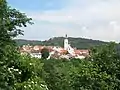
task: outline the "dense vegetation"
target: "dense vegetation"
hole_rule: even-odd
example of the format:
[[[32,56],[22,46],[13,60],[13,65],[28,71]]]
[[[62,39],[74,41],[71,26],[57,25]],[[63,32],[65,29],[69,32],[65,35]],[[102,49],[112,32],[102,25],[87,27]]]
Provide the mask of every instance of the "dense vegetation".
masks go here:
[[[81,38],[77,38],[69,37],[68,40],[69,38],[69,43],[73,46],[71,47],[75,47],[79,49],[87,49],[94,46],[99,45],[105,44],[108,42],[105,42],[97,40],[87,39]],[[63,45],[64,37],[55,37],[48,40],[42,41],[25,40],[19,39],[16,40],[16,41],[19,46],[30,44],[31,45],[47,45],[58,46],[62,46],[63,48]]]
[[[44,90],[45,87],[40,87],[44,85],[44,81],[38,76],[39,71],[42,69],[43,64],[39,61],[35,59],[34,60],[32,59],[28,56],[21,56],[18,51],[16,47],[16,44],[14,40],[13,42],[13,38],[20,34],[23,34],[21,29],[18,28],[22,27],[26,27],[26,25],[27,23],[32,24],[31,19],[32,18],[27,18],[27,17],[24,13],[20,13],[19,11],[8,6],[6,0],[0,0],[0,90],[33,90],[32,88],[34,88],[34,90]]]
[[[90,54],[91,55],[83,60],[75,59],[68,60],[64,59],[60,60],[52,59],[49,60],[43,59],[32,58],[28,55],[22,55],[18,52],[16,44],[12,39],[18,35],[23,33],[22,32],[19,28],[18,30],[17,27],[26,26],[27,23],[30,23],[31,19],[26,16],[25,14],[21,13],[15,9],[11,9],[7,4],[5,0],[0,0],[0,33],[0,84],[0,90],[120,90],[120,57],[116,51],[116,45],[115,43],[111,43],[91,48]]]

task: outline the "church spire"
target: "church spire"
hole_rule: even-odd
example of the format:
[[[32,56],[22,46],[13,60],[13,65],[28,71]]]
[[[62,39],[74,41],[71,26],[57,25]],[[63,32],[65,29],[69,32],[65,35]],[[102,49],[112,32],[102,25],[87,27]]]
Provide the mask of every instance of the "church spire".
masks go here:
[[[65,38],[68,38],[66,33]]]

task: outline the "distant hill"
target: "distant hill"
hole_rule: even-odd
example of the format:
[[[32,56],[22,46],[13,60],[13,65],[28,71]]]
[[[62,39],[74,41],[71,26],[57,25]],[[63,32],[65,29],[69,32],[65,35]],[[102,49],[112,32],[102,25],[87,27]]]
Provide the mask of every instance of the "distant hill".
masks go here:
[[[29,44],[32,45],[39,45],[43,42],[35,40],[31,40],[19,39],[15,39],[15,40],[19,47],[20,46]]]
[[[62,46],[63,48],[63,45],[64,37],[53,37],[55,38],[51,38],[48,40],[43,41],[31,40],[17,39],[16,40],[17,44],[20,46],[28,44],[33,45],[39,45],[54,46]],[[69,37],[68,40],[69,38],[69,42],[73,48],[74,47],[75,47],[79,49],[87,49],[93,46],[104,44],[108,43],[106,42],[105,42],[97,40],[88,39],[82,38],[77,38]]]

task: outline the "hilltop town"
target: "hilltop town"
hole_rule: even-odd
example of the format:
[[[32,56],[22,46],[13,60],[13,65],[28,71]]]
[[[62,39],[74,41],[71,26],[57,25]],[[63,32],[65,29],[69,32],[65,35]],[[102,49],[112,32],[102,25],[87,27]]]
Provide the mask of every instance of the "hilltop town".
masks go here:
[[[53,58],[57,59],[64,58],[68,59],[73,58],[77,58],[82,59],[89,55],[89,50],[85,49],[78,49],[74,47],[75,48],[71,47],[71,44],[70,46],[69,41],[67,36],[67,34],[64,38],[63,46],[65,47],[55,46],[48,46],[36,45],[32,46],[34,45],[22,45],[24,46],[20,47],[20,50],[21,54],[28,54],[32,57],[39,58],[41,58],[41,50],[45,48],[47,48],[49,51],[49,57],[47,59]]]

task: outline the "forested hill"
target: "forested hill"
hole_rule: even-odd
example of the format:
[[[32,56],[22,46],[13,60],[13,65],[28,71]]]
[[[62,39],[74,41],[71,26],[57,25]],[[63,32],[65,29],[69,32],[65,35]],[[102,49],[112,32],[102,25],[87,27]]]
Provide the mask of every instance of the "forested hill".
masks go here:
[[[104,44],[108,43],[106,42],[105,42],[97,40],[88,39],[82,38],[77,38],[69,37],[68,40],[69,38],[69,42],[73,48],[74,47],[81,49],[85,49],[89,48],[93,46]],[[19,46],[28,44],[33,45],[47,45],[58,46],[62,46],[63,48],[63,45],[64,37],[53,37],[55,38],[51,38],[48,40],[43,41],[31,40],[17,39],[16,40],[16,41]]]

